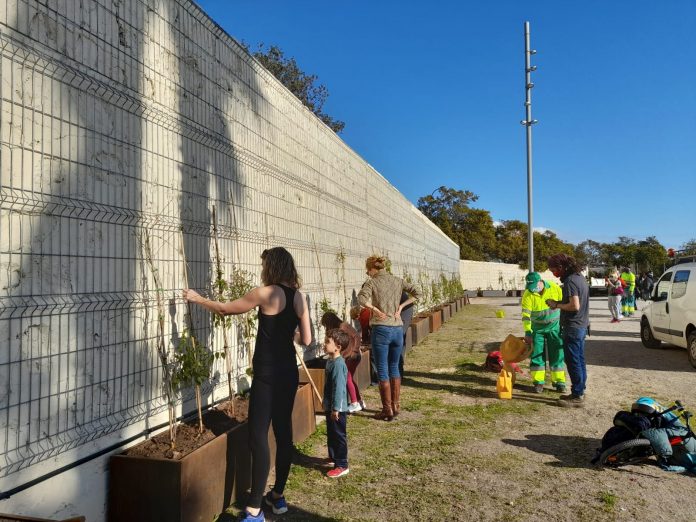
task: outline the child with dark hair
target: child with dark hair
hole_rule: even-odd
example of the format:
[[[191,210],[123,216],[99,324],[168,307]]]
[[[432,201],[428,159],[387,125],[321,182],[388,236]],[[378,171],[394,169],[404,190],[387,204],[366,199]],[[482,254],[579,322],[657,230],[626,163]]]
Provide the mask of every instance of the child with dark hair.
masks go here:
[[[341,354],[345,362],[348,369],[347,386],[347,391],[350,402],[348,409],[349,414],[359,411],[365,408],[359,389],[355,381],[355,373],[358,365],[361,359],[361,353],[360,349],[361,341],[360,336],[354,328],[348,323],[343,321],[333,312],[329,311],[324,314],[321,319],[321,325],[328,331],[334,329],[340,329],[348,335],[350,340],[348,347],[341,350]]]
[[[324,351],[329,357],[325,370],[325,380],[323,400],[323,408],[326,413],[327,431],[327,442],[329,457],[334,463],[334,468],[327,472],[328,478],[337,478],[349,473],[347,437],[346,431],[348,406],[346,396],[346,386],[348,370],[340,351],[347,349],[351,341],[349,335],[337,328],[327,331],[324,346]]]

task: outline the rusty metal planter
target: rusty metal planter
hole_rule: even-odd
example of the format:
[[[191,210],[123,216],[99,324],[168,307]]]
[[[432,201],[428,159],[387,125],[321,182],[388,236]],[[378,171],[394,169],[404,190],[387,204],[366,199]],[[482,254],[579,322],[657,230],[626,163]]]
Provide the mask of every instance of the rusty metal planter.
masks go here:
[[[307,362],[309,373],[319,392],[319,394],[323,396],[325,377],[325,371],[323,367],[319,368],[313,367],[315,368],[308,367],[311,365],[318,365],[317,360]],[[322,403],[312,391],[314,410],[315,414],[323,414],[324,412]],[[300,368],[299,373],[300,383],[310,383],[307,374],[304,369]]]
[[[250,485],[250,475],[251,461],[248,443],[248,423],[245,422],[222,434],[179,460],[122,455],[112,456],[110,460],[108,502],[108,522],[143,520],[160,520],[185,522],[210,521],[244,493]]]
[[[442,306],[441,312],[442,316],[442,323],[446,322],[450,319],[451,315],[451,309],[449,305],[450,304],[447,304]]]
[[[440,310],[436,310],[430,314],[428,319],[429,321],[430,332],[433,333],[440,329],[442,322],[442,314]]]
[[[430,332],[429,319],[427,318],[414,318],[411,325],[412,337],[412,343],[415,345],[420,344]]]
[[[316,429],[316,422],[314,410],[314,393],[309,383],[301,383],[296,394],[292,415],[293,439],[293,443],[300,443],[307,439]]]

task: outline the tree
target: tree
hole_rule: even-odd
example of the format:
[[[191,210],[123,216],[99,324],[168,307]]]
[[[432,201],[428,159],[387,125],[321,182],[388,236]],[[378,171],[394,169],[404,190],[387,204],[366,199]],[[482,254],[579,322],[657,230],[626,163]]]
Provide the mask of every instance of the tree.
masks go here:
[[[575,252],[575,258],[583,265],[595,266],[605,264],[606,260],[605,255],[606,245],[590,239],[588,239],[576,245]]]
[[[518,220],[508,220],[501,223],[496,229],[496,250],[497,258],[504,262],[518,264],[523,268],[528,268],[528,224]],[[543,271],[548,268],[547,260],[552,254],[563,253],[573,256],[576,248],[571,244],[560,240],[554,232],[547,230],[543,232],[535,231],[533,235],[534,243],[534,267],[536,271]]]
[[[651,270],[660,273],[668,260],[666,249],[654,236],[650,236],[643,240],[637,242],[635,253],[636,272],[646,272]]]
[[[528,228],[526,223],[518,220],[507,220],[502,222],[495,228],[496,244],[496,258],[503,262],[519,264],[524,261],[526,266],[526,259],[528,255],[528,241],[527,234]]]
[[[309,75],[302,71],[294,58],[285,56],[283,51],[277,45],[272,45],[266,49],[264,43],[260,43],[256,51],[251,52],[246,44],[242,43],[246,50],[294,94],[299,100],[336,133],[341,133],[346,123],[335,119],[323,112],[323,107],[329,95],[328,87],[317,83],[318,75]]]
[[[681,245],[680,250],[682,250],[689,254],[696,254],[696,238],[694,238],[686,242]]]
[[[419,198],[417,204],[419,210],[435,224],[460,247],[460,258],[464,259],[484,261],[492,259],[495,249],[495,229],[489,211],[470,208],[469,204],[476,201],[479,197],[472,192],[459,190],[442,186],[437,189],[438,196],[432,194]]]

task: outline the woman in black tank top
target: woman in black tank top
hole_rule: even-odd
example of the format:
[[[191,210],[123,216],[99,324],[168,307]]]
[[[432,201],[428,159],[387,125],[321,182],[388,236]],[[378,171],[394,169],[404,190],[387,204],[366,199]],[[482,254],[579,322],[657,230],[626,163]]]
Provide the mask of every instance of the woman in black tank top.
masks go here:
[[[224,315],[245,313],[258,306],[259,323],[253,360],[253,379],[250,392],[249,413],[249,441],[252,458],[252,483],[251,494],[241,520],[264,520],[260,507],[263,499],[277,515],[287,511],[287,505],[282,494],[289,474],[293,448],[291,416],[299,378],[293,341],[306,345],[311,344],[311,334],[309,313],[304,296],[299,292],[300,282],[291,254],[281,246],[263,251],[261,280],[264,286],[256,288],[243,297],[231,302],[223,303],[203,298],[193,290],[184,289],[184,298],[193,303],[199,304],[212,312]],[[270,453],[268,443],[268,432],[272,422],[276,441],[276,481],[273,489],[263,496],[270,469]]]

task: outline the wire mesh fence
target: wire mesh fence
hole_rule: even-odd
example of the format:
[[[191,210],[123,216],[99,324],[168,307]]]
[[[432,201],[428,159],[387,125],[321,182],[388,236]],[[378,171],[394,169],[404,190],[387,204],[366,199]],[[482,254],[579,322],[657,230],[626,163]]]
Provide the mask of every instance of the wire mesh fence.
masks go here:
[[[162,366],[156,350],[158,321],[164,319],[167,351],[174,350],[185,322],[181,291],[184,286],[184,254],[192,286],[211,296],[215,255],[212,243],[212,207],[216,208],[223,273],[229,276],[235,268],[246,270],[258,280],[261,250],[284,245],[294,255],[318,328],[318,302],[325,297],[342,313],[353,303],[364,278],[364,258],[373,253],[389,255],[396,274],[458,274],[458,250],[396,190],[322,124],[191,2],[77,2],[44,3],[19,0],[0,6],[0,426],[0,479],[19,472],[97,440],[117,440],[122,433],[166,412]],[[250,365],[243,338],[231,329],[234,389],[248,385],[245,369]],[[192,318],[197,334],[212,351],[222,349],[221,331],[212,327],[210,315],[197,309]],[[203,392],[209,402],[227,390],[225,359],[218,359]],[[179,413],[188,407],[193,392],[185,389],[177,398]]]

